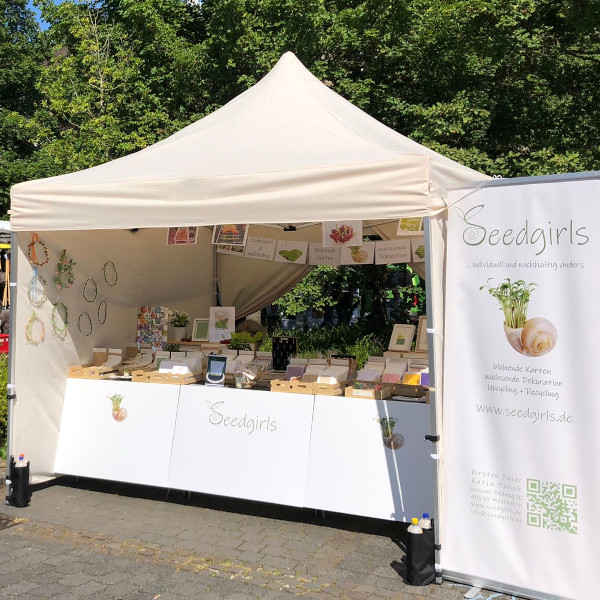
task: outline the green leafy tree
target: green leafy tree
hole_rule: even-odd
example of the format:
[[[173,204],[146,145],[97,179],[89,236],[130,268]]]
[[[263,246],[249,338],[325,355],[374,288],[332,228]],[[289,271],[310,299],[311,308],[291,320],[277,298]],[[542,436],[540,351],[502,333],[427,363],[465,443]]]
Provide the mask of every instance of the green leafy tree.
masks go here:
[[[39,30],[32,12],[28,10],[26,0],[0,0],[0,216],[5,214],[8,208],[10,186],[28,177],[33,172],[30,159],[36,149],[33,141],[35,126],[31,120],[39,97],[35,87],[39,71],[40,55],[38,43]]]

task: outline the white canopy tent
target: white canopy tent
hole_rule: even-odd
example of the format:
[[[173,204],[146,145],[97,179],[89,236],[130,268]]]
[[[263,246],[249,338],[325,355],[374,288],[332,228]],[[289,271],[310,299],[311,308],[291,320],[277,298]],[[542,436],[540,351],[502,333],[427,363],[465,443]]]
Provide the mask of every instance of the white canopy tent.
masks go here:
[[[134,340],[138,306],[158,305],[186,310],[193,316],[206,316],[213,301],[213,279],[218,276],[223,305],[235,305],[239,316],[256,310],[290,287],[308,268],[220,255],[218,269],[214,269],[210,227],[200,227],[196,245],[167,247],[166,226],[208,226],[230,222],[252,224],[250,235],[313,241],[321,240],[320,221],[361,218],[385,238],[395,236],[395,220],[404,216],[429,216],[445,209],[446,188],[463,186],[486,177],[421,146],[376,121],[319,82],[291,53],[286,53],[265,78],[219,110],[170,137],[140,152],[84,171],[15,185],[11,191],[11,223],[15,238],[17,296],[12,328],[10,381],[17,396],[11,415],[12,431],[9,453],[24,453],[31,460],[34,482],[53,476],[54,457],[68,367],[90,361],[93,346],[118,347]],[[48,300],[41,308],[32,308],[27,294],[34,267],[28,259],[28,245],[36,231],[48,249],[49,262],[38,270],[47,283]],[[63,249],[75,260],[76,285],[67,290],[57,290],[52,283],[54,267]],[[64,340],[51,333],[52,303],[59,300],[69,307],[68,331]],[[34,310],[45,326],[45,339],[36,345],[27,342],[24,329]],[[110,259],[118,268],[118,286],[105,286],[101,268]],[[97,283],[98,294],[94,304],[83,297],[82,288],[89,276]],[[106,299],[108,310],[107,322],[101,326],[95,316],[97,301]],[[77,323],[86,312],[94,325],[90,336]],[[434,269],[434,285],[442,280],[441,261]],[[282,224],[298,224],[297,231],[284,231]]]

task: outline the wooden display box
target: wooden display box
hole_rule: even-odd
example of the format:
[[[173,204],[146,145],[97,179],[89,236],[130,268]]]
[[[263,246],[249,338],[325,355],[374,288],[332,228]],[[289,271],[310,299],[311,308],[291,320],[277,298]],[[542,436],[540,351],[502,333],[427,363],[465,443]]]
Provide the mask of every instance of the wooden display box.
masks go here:
[[[69,368],[68,377],[72,378],[89,379],[94,379],[98,380],[103,379],[107,379],[111,375],[117,373],[116,369],[112,369],[107,367],[95,366],[74,366]]]
[[[185,385],[197,383],[203,379],[203,372],[199,372],[183,374],[161,373],[157,371],[143,372],[145,371],[136,371],[132,373],[132,381],[139,382],[178,385]]]
[[[393,383],[392,386],[393,394],[396,395],[408,397],[419,398],[425,396],[427,390],[424,386],[418,385],[413,385],[397,383]]]
[[[347,382],[339,382],[335,384],[327,383],[318,383],[316,382],[312,384],[312,393],[316,395],[329,395],[334,396],[343,395],[343,388]]]
[[[278,379],[274,379],[270,381],[271,391],[274,392],[283,392],[292,393],[292,382],[290,381]]]
[[[299,394],[313,394],[313,384],[300,381],[290,381],[291,387],[291,392]]]
[[[392,396],[392,386],[383,386],[381,390],[377,390],[373,388],[355,388],[350,386],[345,388],[345,396],[348,397],[370,399],[378,400],[385,399]]]

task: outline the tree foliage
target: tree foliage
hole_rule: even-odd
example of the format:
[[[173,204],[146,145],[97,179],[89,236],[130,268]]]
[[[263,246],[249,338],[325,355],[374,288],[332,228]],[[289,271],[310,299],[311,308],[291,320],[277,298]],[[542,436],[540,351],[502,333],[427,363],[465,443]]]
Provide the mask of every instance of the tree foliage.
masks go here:
[[[337,92],[390,127],[443,154],[490,175],[515,176],[599,169],[600,161],[600,4],[576,0],[202,0],[65,0],[57,5],[51,0],[35,0],[49,26],[42,34],[24,0],[0,0],[0,198],[6,210],[9,186],[23,180],[72,171],[91,166],[140,150],[220,107],[264,76],[283,52],[291,49],[314,74]]]

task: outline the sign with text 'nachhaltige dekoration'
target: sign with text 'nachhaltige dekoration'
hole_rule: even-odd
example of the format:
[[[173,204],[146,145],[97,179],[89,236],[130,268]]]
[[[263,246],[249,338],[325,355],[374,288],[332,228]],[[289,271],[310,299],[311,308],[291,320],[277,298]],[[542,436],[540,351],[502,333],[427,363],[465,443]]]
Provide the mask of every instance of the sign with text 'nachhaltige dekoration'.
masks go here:
[[[596,570],[600,468],[600,406],[597,400],[597,343],[600,278],[598,259],[600,247],[600,184],[598,180],[493,186],[471,193],[448,209],[444,355],[444,436],[442,563],[444,572],[531,594],[538,597],[590,600],[597,596]]]

